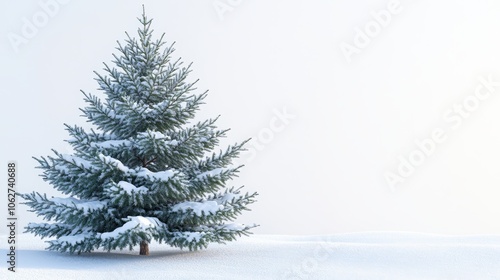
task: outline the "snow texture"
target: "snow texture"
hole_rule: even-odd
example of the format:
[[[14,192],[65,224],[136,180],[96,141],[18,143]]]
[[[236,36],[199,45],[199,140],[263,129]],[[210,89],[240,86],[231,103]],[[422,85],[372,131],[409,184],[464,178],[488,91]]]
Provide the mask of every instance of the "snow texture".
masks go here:
[[[207,250],[194,252],[182,251],[164,244],[150,243],[151,256],[147,257],[138,255],[138,246],[132,251],[121,251],[84,253],[80,255],[71,255],[45,251],[46,244],[34,236],[26,234],[19,234],[17,240],[17,265],[15,274],[6,270],[7,262],[0,271],[0,279],[28,280],[79,279],[103,280],[118,279],[233,279],[303,279],[384,280],[500,280],[500,235],[451,236],[408,233],[375,233],[338,234],[327,236],[292,236],[254,235],[242,238],[237,242],[231,242],[226,245],[210,244]],[[0,239],[1,248],[0,253],[4,257],[7,253],[7,236],[3,235]],[[155,223],[145,218],[145,224]],[[139,218],[134,220],[136,224],[140,223]],[[75,241],[82,237],[71,237]]]
[[[122,226],[117,228],[111,232],[107,232],[100,235],[101,239],[116,238],[121,234],[125,232],[136,228],[144,231],[149,228],[153,228],[160,225],[161,223],[157,218],[137,216],[133,217],[128,216],[129,221]]]
[[[228,223],[230,224],[225,224],[219,227],[222,229],[224,229],[230,231],[240,231],[244,229],[245,227],[245,225],[244,224],[232,223]]]
[[[183,233],[179,234],[179,237],[184,238],[188,241],[186,242],[193,242],[193,241],[197,242],[202,238],[204,234],[199,232],[181,232]]]
[[[214,214],[218,211],[223,209],[225,207],[224,206],[215,201],[206,201],[202,202],[185,202],[177,204],[176,205],[172,207],[172,211],[175,212],[180,212],[178,211],[187,212],[188,210],[192,210],[194,212],[196,216],[202,216],[204,212],[206,216],[209,212],[209,214]]]
[[[109,148],[121,146],[128,146],[132,145],[132,142],[128,140],[107,140],[107,141],[96,143],[92,143],[92,146],[94,147],[101,148],[105,148],[103,149]]]
[[[151,180],[157,180],[161,181],[166,182],[171,178],[176,175],[176,172],[171,170],[160,171],[158,172],[153,172],[146,168],[141,167],[138,171],[136,171],[127,167],[120,161],[109,156],[105,156],[100,153],[99,157],[102,161],[106,162],[114,166],[123,172],[128,174],[150,179]]]
[[[91,162],[78,157],[72,155],[62,154],[61,153],[61,158],[68,162],[72,162],[76,164],[78,166],[82,166],[87,169],[91,169],[92,168],[92,164]]]
[[[197,177],[199,179],[205,179],[207,177],[213,177],[219,175],[224,172],[228,170],[228,168],[218,168],[198,174]]]
[[[157,180],[161,181],[166,182],[176,174],[177,173],[171,170],[170,170],[155,172],[153,172],[146,168],[142,168],[135,174],[138,176],[152,179],[153,180]]]
[[[123,115],[119,115],[114,112],[115,111],[110,110],[107,114],[110,118],[117,119],[121,121],[124,121],[126,118],[127,117]]]
[[[152,135],[154,138],[160,140],[164,139],[168,139],[171,137],[169,136],[157,131],[150,131],[148,132],[144,132],[139,134],[139,136],[148,136],[148,134]],[[178,145],[178,141],[176,140],[164,140],[165,144],[169,145],[174,146]]]
[[[107,205],[107,201],[89,200],[81,200],[70,197],[68,198],[52,198],[48,200],[53,202],[57,205],[64,205],[70,207],[75,207],[78,209],[83,210],[85,214],[89,213],[89,212],[104,208]]]
[[[149,190],[145,187],[141,186],[142,187],[137,187],[132,184],[128,182],[122,181],[120,181],[117,185],[127,193],[130,194],[134,193],[132,192],[139,193],[143,193],[148,191]],[[112,189],[114,189],[113,187]]]
[[[114,166],[123,172],[126,173],[130,172],[131,170],[127,167],[120,161],[109,156],[105,156],[101,154],[99,154],[99,158],[103,161],[108,163]]]
[[[231,202],[231,201],[240,199],[243,196],[240,194],[231,193],[227,193],[222,196],[222,197],[218,199],[218,202],[221,204],[225,204],[227,202]]]

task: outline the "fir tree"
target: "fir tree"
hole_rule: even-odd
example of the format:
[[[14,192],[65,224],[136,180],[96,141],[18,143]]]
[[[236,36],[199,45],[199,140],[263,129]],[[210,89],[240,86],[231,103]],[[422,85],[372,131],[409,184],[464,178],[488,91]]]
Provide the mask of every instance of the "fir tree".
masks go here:
[[[49,250],[75,253],[88,252],[101,248],[107,251],[140,245],[140,255],[150,254],[148,244],[153,240],[173,246],[193,250],[204,248],[211,242],[222,243],[235,240],[237,236],[250,234],[249,230],[256,225],[245,225],[233,223],[234,219],[253,202],[257,194],[242,193],[240,188],[226,187],[226,183],[237,174],[241,166],[232,166],[233,159],[237,158],[248,140],[232,145],[218,152],[214,151],[228,130],[218,130],[215,125],[217,118],[198,122],[192,121],[207,93],[194,94],[194,83],[186,81],[191,66],[183,67],[180,60],[172,60],[173,44],[165,48],[163,36],[153,41],[151,23],[143,11],[137,39],[127,35],[124,46],[118,42],[119,55],[113,55],[114,68],[104,64],[105,76],[95,72],[99,90],[106,94],[104,103],[98,96],[83,92],[87,106],[81,110],[93,128],[86,130],[78,126],[65,125],[71,137],[67,142],[73,147],[73,154],[61,154],[54,150],[55,156],[35,158],[43,172],[42,177],[67,198],[51,198],[36,192],[21,195],[31,210],[52,223],[31,223],[26,227],[26,231],[42,237],[56,237],[49,241]]]

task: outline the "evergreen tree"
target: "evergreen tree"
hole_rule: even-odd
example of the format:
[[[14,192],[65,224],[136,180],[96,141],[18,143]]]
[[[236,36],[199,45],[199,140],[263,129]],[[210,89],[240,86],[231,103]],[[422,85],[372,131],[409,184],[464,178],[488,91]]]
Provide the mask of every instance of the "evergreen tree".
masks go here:
[[[87,131],[80,127],[65,125],[71,137],[67,142],[73,147],[73,154],[61,154],[54,150],[55,156],[36,158],[43,173],[42,178],[68,198],[51,198],[36,192],[21,195],[31,210],[52,223],[31,223],[26,227],[26,231],[42,237],[55,237],[47,249],[72,253],[89,252],[100,248],[111,250],[140,245],[140,255],[149,255],[149,242],[153,240],[173,246],[193,250],[204,248],[211,242],[222,243],[235,240],[237,236],[250,234],[249,230],[256,225],[245,225],[233,223],[234,219],[253,202],[257,194],[242,193],[240,188],[226,187],[227,181],[236,176],[241,166],[232,166],[232,160],[237,158],[246,141],[232,145],[219,152],[214,152],[221,137],[225,137],[228,130],[218,130],[215,125],[217,118],[198,122],[192,120],[207,94],[194,94],[194,84],[186,81],[191,66],[183,67],[180,60],[172,60],[173,44],[165,48],[162,35],[157,41],[152,39],[151,21],[142,13],[137,39],[127,35],[126,45],[118,44],[119,55],[113,55],[115,68],[104,64],[105,76],[95,72],[99,88],[105,95],[104,103],[98,96],[83,92],[87,106],[81,111],[93,127]]]

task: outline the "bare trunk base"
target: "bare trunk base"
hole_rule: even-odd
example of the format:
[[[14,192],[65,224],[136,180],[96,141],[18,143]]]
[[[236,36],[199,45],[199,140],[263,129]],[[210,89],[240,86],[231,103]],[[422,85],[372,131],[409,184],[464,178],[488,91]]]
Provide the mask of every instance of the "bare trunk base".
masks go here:
[[[140,246],[140,255],[149,255],[149,243],[148,245],[147,241],[141,241]]]

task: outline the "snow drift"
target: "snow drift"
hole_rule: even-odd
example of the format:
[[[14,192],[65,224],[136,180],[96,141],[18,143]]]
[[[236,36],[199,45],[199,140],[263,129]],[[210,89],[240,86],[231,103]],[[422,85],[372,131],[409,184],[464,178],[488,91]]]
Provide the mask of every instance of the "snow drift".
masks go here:
[[[15,274],[7,271],[5,261],[0,273],[0,279],[107,279],[284,279],[404,279],[475,280],[500,279],[500,236],[453,236],[387,232],[383,233],[365,233],[339,234],[327,236],[288,236],[254,235],[226,245],[212,244],[205,250],[192,252],[184,251],[161,244],[151,244],[151,256],[138,256],[137,252],[121,251],[85,253],[80,255],[73,255],[42,250],[47,245],[31,235],[21,234],[18,237],[17,265]],[[0,241],[3,246],[1,252],[5,260],[7,239],[3,235]]]

